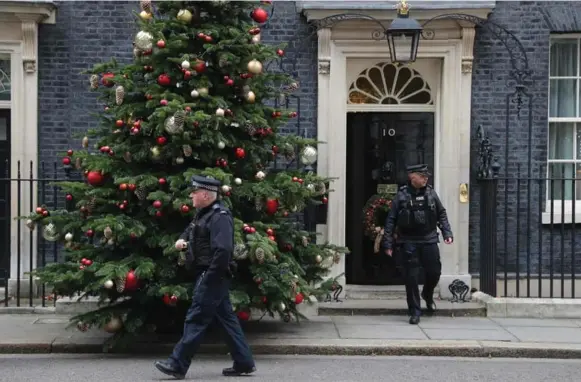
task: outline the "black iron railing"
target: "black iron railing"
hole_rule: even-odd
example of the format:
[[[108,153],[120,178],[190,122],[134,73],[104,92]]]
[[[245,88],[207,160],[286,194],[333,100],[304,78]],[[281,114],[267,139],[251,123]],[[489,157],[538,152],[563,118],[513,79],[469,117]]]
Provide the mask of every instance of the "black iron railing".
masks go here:
[[[531,297],[576,298],[577,279],[581,273],[581,218],[575,215],[581,214],[581,199],[576,200],[576,194],[581,193],[581,178],[562,172],[548,177],[547,166],[538,166],[538,171],[532,176],[522,175],[518,165],[512,177],[491,176],[479,180],[480,226],[480,283],[482,291],[494,296],[513,297]]]

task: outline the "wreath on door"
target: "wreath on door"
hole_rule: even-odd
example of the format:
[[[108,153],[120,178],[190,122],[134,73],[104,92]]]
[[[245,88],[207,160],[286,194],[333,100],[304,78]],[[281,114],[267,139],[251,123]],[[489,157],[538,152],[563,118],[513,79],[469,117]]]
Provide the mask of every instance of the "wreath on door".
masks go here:
[[[374,250],[376,254],[380,251],[381,240],[383,236],[385,221],[391,208],[393,194],[377,194],[369,198],[364,207],[363,212],[364,235],[374,242]]]

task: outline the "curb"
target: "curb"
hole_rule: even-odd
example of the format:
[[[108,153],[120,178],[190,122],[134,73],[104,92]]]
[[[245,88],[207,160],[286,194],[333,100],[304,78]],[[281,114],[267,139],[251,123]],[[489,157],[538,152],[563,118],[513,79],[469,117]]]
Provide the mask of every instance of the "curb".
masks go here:
[[[321,340],[319,344],[313,344],[311,340],[297,341],[281,340],[251,341],[251,347],[254,354],[261,355],[331,355],[354,356],[427,356],[450,357],[526,358],[573,359],[581,359],[581,344],[529,343],[513,343],[486,341],[429,341],[421,340],[411,341],[345,340]],[[105,354],[102,343],[40,343],[34,344],[28,343],[0,344],[0,354]],[[173,348],[174,343],[147,343],[135,343],[127,348],[114,350],[109,352],[115,354],[148,355],[168,355]],[[228,351],[225,345],[205,344],[199,350],[199,354],[206,354],[227,355]]]

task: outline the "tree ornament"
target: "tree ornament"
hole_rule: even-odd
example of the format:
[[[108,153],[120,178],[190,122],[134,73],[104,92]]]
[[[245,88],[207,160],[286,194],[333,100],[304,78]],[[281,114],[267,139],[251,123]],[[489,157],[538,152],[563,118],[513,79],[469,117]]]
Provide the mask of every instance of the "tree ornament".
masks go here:
[[[248,321],[250,318],[250,313],[247,311],[238,311],[237,313],[237,317],[242,321]]]
[[[150,13],[152,12],[152,4],[151,0],[141,0],[140,3],[141,10]]]
[[[173,119],[174,118],[173,122],[178,132],[182,132],[184,125],[186,116],[186,112],[183,110],[179,110],[174,113]]]
[[[112,280],[109,280],[105,281],[103,285],[105,289],[112,289],[114,285],[114,282]]]
[[[119,293],[123,293],[125,290],[125,277],[118,277],[115,283],[117,292]]]
[[[137,33],[137,34],[134,41],[135,47],[143,51],[147,51],[153,48],[153,37],[150,32],[142,31],[141,31]]]
[[[116,333],[122,329],[123,325],[123,324],[122,320],[118,317],[112,317],[109,322],[104,325],[103,328],[106,332],[111,333]]]
[[[159,158],[161,152],[159,147],[157,146],[155,146],[150,149],[153,158]]]
[[[257,8],[252,11],[251,16],[254,21],[261,24],[266,22],[268,19],[268,14],[264,9],[260,8]]]
[[[274,215],[278,210],[279,206],[279,203],[277,199],[267,199],[265,207],[266,212],[270,215]]]
[[[256,96],[254,92],[250,91],[246,93],[245,98],[248,103],[254,103],[256,99]]]
[[[108,87],[112,87],[114,84],[114,83],[112,79],[116,76],[112,73],[106,73],[104,74],[103,75],[101,81],[104,86]]]
[[[73,239],[73,234],[69,232],[69,234],[68,232],[65,236],[65,240],[68,242],[71,242]]]
[[[236,148],[235,153],[235,155],[237,159],[241,159],[245,158],[245,151],[244,149],[239,147],[240,148]]]
[[[126,274],[125,281],[125,290],[132,291],[138,288],[138,279],[135,274],[133,270],[131,270]]]
[[[253,36],[252,35],[251,42],[251,43],[255,44],[259,44],[261,41],[261,34],[257,34]]]
[[[166,44],[167,43],[163,40],[158,40],[156,44],[157,47],[161,49],[165,48]]]
[[[85,136],[82,140],[82,147],[84,148],[88,148],[89,142],[89,141],[88,137]]]
[[[320,255],[316,255],[315,259],[316,263],[321,263],[323,260],[322,256]]]
[[[255,59],[254,59],[250,61],[247,66],[249,72],[253,74],[260,74],[262,71],[263,66],[262,66],[261,62]]]
[[[147,190],[145,186],[139,186],[134,189],[134,193],[139,200],[142,201],[146,199],[147,195]]]
[[[198,60],[194,66],[194,70],[198,73],[203,73],[206,69],[207,66],[205,61],[199,60]]]
[[[88,329],[88,325],[84,323],[81,321],[80,320],[77,324],[77,329],[82,332],[86,332]]]
[[[266,175],[263,171],[258,171],[255,176],[256,179],[260,181],[264,180],[264,179]]]
[[[104,237],[108,239],[109,239],[113,236],[113,232],[111,228],[108,225],[104,230]]]
[[[229,193],[231,191],[231,187],[228,185],[223,185],[221,188],[222,192],[225,193]]]
[[[281,57],[284,56],[284,51],[282,49],[278,49],[277,51],[277,55]]]
[[[116,104],[118,105],[122,105],[124,99],[125,91],[123,86],[118,86],[116,89],[116,94],[115,92],[116,98]]]
[[[189,157],[193,154],[193,150],[191,146],[187,144],[186,144],[182,147],[184,155],[184,156]]]
[[[195,89],[190,92],[192,93],[190,93],[192,98],[198,98],[200,95],[199,91]]]
[[[190,69],[191,66],[189,61],[185,60],[181,63],[181,65],[182,69],[186,70]]]
[[[243,244],[236,244],[234,249],[233,256],[235,260],[243,260],[247,258],[248,256],[248,251],[245,245]]]
[[[240,185],[242,184],[242,180],[240,178],[236,178],[235,177],[234,182],[236,185]]]
[[[184,163],[184,161],[185,161],[183,157],[177,157],[176,160],[176,164],[180,165]]]
[[[198,91],[201,97],[205,97],[208,96],[209,92],[208,88],[203,87],[205,88],[199,88]]]
[[[261,264],[264,262],[265,258],[265,251],[261,248],[260,247],[256,249],[254,254],[257,262]]]
[[[171,79],[169,75],[165,74],[160,74],[158,77],[157,81],[160,86],[169,86],[171,83]]]
[[[147,21],[149,20],[154,16],[150,13],[145,11],[141,11],[139,14],[139,16],[142,20]]]
[[[90,171],[87,175],[87,179],[88,183],[92,186],[98,186],[102,184],[104,180],[104,178],[101,172],[97,171]]]
[[[192,13],[188,10],[187,9],[183,9],[178,12],[177,17],[178,20],[185,23],[190,23],[193,17]]]
[[[304,297],[302,293],[298,293],[295,297],[295,304],[297,305],[301,304],[304,300]]]
[[[52,223],[50,223],[44,227],[43,232],[43,238],[48,241],[53,242],[57,241],[58,240],[60,236],[58,232],[57,227]]]
[[[218,149],[222,150],[223,149],[225,148],[225,143],[223,141],[219,141],[217,145]]]
[[[300,158],[302,163],[306,165],[310,165],[314,164],[317,160],[317,151],[314,147],[310,146],[305,146],[302,151],[301,154]]]
[[[279,307],[280,310],[284,312],[285,310],[286,312],[286,305],[282,302],[280,302]]]
[[[216,111],[216,115],[220,117],[223,117],[225,114],[225,110],[221,108],[218,108]]]
[[[35,229],[36,224],[35,223],[32,219],[27,219],[26,224],[26,225],[31,231]]]
[[[90,76],[90,84],[92,89],[97,89],[99,85],[99,79],[98,75],[94,74]]]

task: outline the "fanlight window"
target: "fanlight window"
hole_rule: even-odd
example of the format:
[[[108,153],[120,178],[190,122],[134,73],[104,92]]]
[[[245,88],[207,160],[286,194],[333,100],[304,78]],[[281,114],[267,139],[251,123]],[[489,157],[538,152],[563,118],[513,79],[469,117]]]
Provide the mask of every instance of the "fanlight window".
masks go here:
[[[356,80],[352,84],[349,90],[348,104],[381,104],[385,105],[412,104],[433,105],[433,101],[430,87],[427,83],[417,71],[404,65],[384,62],[376,65],[361,72]]]
[[[7,55],[0,54],[0,101],[10,100],[11,83],[10,78],[10,59],[9,61],[10,56],[5,56]]]

